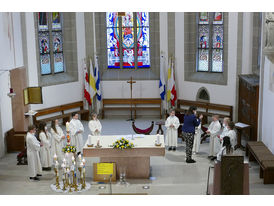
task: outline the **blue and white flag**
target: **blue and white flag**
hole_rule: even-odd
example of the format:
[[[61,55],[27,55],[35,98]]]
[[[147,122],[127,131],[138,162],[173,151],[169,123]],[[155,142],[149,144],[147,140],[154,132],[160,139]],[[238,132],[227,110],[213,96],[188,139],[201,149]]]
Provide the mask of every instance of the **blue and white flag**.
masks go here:
[[[166,83],[165,78],[164,63],[164,58],[161,54],[160,65],[160,78],[159,82],[160,96],[162,100],[165,100],[166,92]]]
[[[100,101],[101,101],[102,97],[101,92],[100,80],[99,71],[98,62],[98,58],[96,55],[95,62],[94,74],[95,82],[96,92],[97,100]]]

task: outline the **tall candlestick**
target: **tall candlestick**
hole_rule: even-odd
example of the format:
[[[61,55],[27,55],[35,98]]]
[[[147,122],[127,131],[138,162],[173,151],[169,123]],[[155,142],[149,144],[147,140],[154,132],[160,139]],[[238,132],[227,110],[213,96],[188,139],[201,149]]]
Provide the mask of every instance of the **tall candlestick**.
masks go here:
[[[57,159],[57,156],[55,152],[53,159],[54,157],[54,161],[58,160]]]
[[[160,136],[161,135],[157,134],[157,143],[159,146],[160,142]]]
[[[88,145],[92,145],[92,135],[88,135]]]
[[[66,131],[69,132],[70,131],[69,126],[69,122],[66,122]]]

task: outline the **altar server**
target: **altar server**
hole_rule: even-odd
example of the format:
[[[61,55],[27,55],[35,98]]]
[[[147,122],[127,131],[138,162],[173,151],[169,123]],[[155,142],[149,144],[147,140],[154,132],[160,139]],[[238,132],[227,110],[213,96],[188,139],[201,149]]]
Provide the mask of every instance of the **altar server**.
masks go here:
[[[186,162],[189,163],[193,163],[197,162],[193,159],[192,158],[192,153],[195,130],[195,127],[199,126],[201,121],[203,117],[203,115],[200,115],[198,119],[197,116],[197,112],[195,111],[198,109],[194,106],[190,106],[189,109],[184,117],[184,123],[182,127],[183,135],[184,139],[185,137],[186,145]]]
[[[194,140],[193,147],[193,153],[191,154],[195,154],[199,152],[201,137],[201,135],[203,132],[201,128],[201,121],[199,125],[199,126],[195,128]]]
[[[55,153],[56,154],[59,162],[61,162],[62,161],[64,156],[62,150],[62,149],[65,145],[65,136],[63,132],[63,131],[59,125],[59,122],[57,118],[54,122],[54,119],[51,123],[51,127],[52,141],[52,157]]]
[[[170,115],[167,119],[165,123],[165,127],[167,128],[166,135],[167,144],[169,152],[171,150],[176,151],[178,135],[178,130],[177,130],[180,125],[179,119],[175,116],[175,110],[171,110]]]
[[[38,175],[39,176],[41,176],[42,170],[39,153],[41,144],[37,139],[35,136],[36,131],[36,127],[33,125],[32,125],[28,127],[28,132],[26,138],[27,152],[28,166],[29,174],[29,178],[30,180],[39,181]]]
[[[94,113],[92,115],[92,120],[90,120],[88,126],[89,124],[89,128],[91,132],[91,135],[96,136],[100,136],[101,134],[102,126],[100,122],[97,117],[97,115],[98,114]]]
[[[51,134],[48,132],[47,127],[45,122],[40,122],[39,127],[39,139],[41,140],[42,146],[40,152],[42,168],[44,170],[51,170],[52,161],[51,150]]]
[[[223,145],[222,147],[217,154],[217,161],[221,161],[222,156],[232,154],[233,152],[233,150],[230,142],[230,138],[227,136],[226,135],[223,139]]]
[[[234,129],[235,125],[234,122],[230,122],[228,125],[228,131],[226,135],[230,138],[231,145],[233,149],[234,149],[234,148],[236,145],[237,137],[236,133]]]
[[[223,120],[223,124],[222,127],[223,125],[222,129],[222,133],[219,135],[217,136],[220,138],[221,142],[222,140],[226,135],[228,131],[228,125],[230,122],[230,118],[229,117],[225,117]]]
[[[71,145],[76,147],[77,154],[83,153],[83,137],[82,135],[84,131],[84,128],[82,124],[79,119],[79,117],[77,113],[72,113],[72,120],[71,120],[69,125],[71,140]]]
[[[220,122],[219,121],[219,116],[217,115],[213,115],[213,120],[209,126],[207,131],[205,132],[210,135],[209,153],[209,158],[214,159],[216,159],[216,155],[219,150],[220,150],[221,146],[220,141],[218,137],[218,133],[220,132],[221,126]]]

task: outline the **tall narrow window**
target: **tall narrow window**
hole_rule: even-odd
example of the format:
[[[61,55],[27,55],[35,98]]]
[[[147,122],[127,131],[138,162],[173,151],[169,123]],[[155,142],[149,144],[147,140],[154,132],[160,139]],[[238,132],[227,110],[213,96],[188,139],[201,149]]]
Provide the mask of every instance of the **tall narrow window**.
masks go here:
[[[40,50],[40,60],[41,74],[44,75],[56,73],[64,72],[64,64],[63,45],[62,28],[61,13],[59,12],[45,13],[47,12],[38,12],[38,38]]]
[[[107,12],[106,15],[107,37],[107,48],[108,64],[108,68],[121,68],[120,64],[124,68],[141,68],[150,67],[149,37],[149,16],[148,12],[139,12],[135,13],[131,12],[125,12],[125,15],[120,18],[118,16],[118,12]],[[122,53],[122,56],[119,54]],[[119,35],[121,32],[121,36]]]
[[[202,72],[223,72],[223,13],[219,12],[215,12],[211,13],[207,12],[200,12],[197,17],[198,21],[198,29],[197,52],[197,71]]]

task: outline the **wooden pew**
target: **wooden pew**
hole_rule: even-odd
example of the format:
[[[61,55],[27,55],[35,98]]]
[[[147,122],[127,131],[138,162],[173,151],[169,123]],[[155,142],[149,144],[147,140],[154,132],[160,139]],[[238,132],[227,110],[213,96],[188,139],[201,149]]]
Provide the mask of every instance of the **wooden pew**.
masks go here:
[[[159,111],[160,120],[162,118],[161,103],[161,99],[151,99],[145,98],[139,99],[135,98],[133,99],[103,99],[103,106],[102,113],[102,117],[103,119],[105,115],[105,111],[124,110],[130,111],[134,112],[134,119],[136,119],[137,113],[137,111],[145,111],[143,110],[149,111],[153,110],[155,111]],[[148,105],[152,105],[153,106],[148,106]],[[132,103],[132,107],[131,109],[131,105]]]
[[[180,124],[183,124],[183,119],[182,119],[184,115],[187,111],[190,105],[191,106],[196,106],[197,108],[197,113],[199,114],[203,114],[204,117],[202,121],[202,125],[207,124],[207,118],[212,116],[212,115],[216,114],[220,116],[220,118],[229,117],[232,121],[233,115],[233,106],[224,105],[220,104],[215,104],[204,102],[185,100],[181,99],[177,100],[177,108],[175,109],[176,113],[176,115],[179,119],[180,120]],[[182,138],[181,127],[181,125],[178,129],[178,137]],[[201,139],[201,143],[205,140],[207,136],[205,134]]]
[[[179,112],[185,112],[187,111],[189,106],[196,106],[197,108],[197,113],[205,115],[203,116],[205,117],[209,117],[215,114],[219,115],[221,117],[219,118],[229,117],[232,121],[233,117],[233,106],[218,104],[209,103],[205,102],[194,101],[186,100],[179,99],[177,102],[177,107],[176,111]],[[207,118],[204,118],[203,121],[207,121]],[[188,107],[182,109],[181,107]]]
[[[257,162],[260,166],[260,178],[262,178],[264,179],[263,183],[266,184],[274,184],[274,156],[271,151],[267,148],[263,142],[259,141],[258,142],[254,141],[251,141],[247,143],[246,150],[246,154],[248,157],[250,162],[251,161],[257,161]]]
[[[77,102],[58,106],[44,109],[38,110],[36,114],[34,115],[33,120],[34,124],[36,125],[41,121],[49,122],[56,119],[63,119],[63,123],[65,126],[65,122],[70,121],[71,114],[74,112],[76,112],[81,115],[81,119],[84,120],[88,121],[89,119],[89,111],[83,109],[83,102],[81,101]],[[76,109],[74,108],[79,108],[78,110],[71,112],[66,112],[67,110]],[[42,117],[46,115],[50,115],[53,114],[55,115],[48,117],[44,117],[44,118]],[[41,117],[38,121],[37,117]],[[58,114],[54,114],[55,113],[59,113]]]

